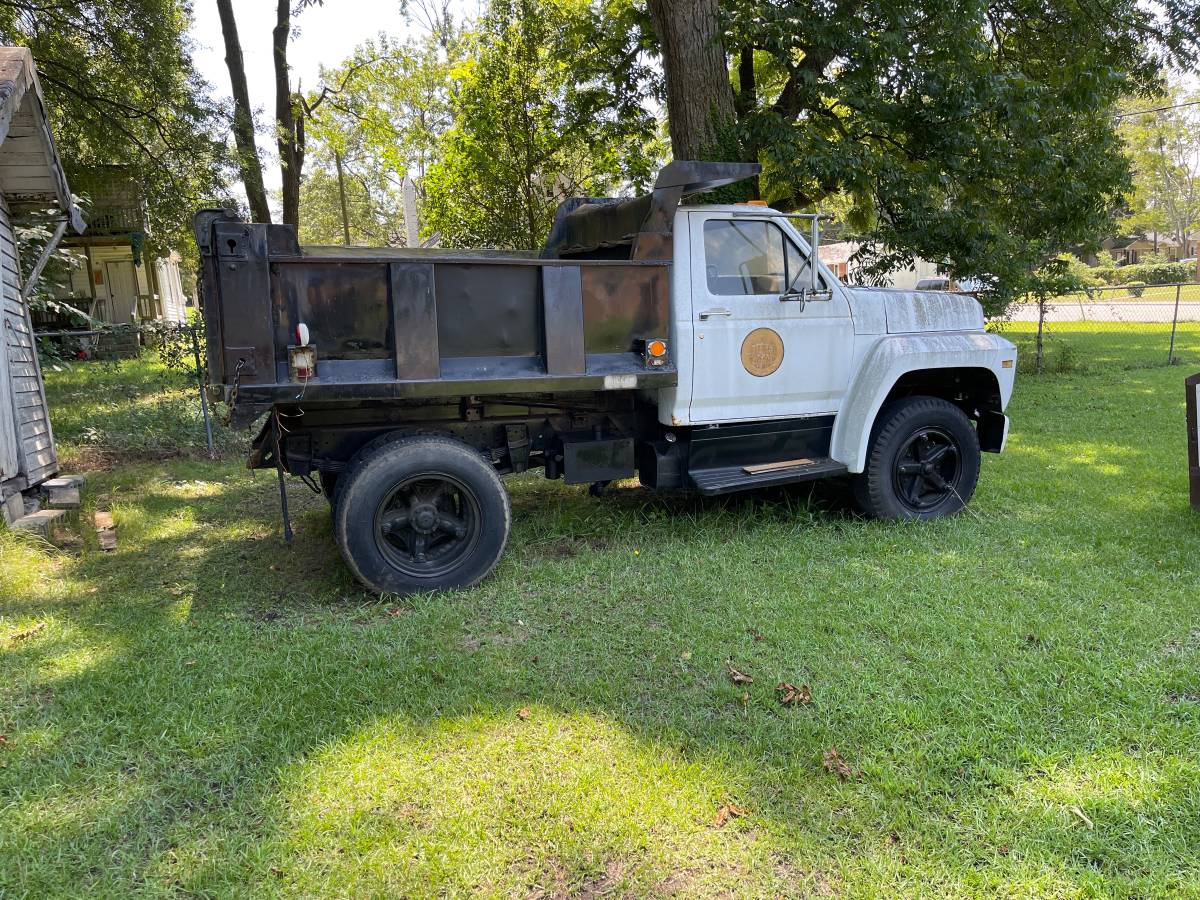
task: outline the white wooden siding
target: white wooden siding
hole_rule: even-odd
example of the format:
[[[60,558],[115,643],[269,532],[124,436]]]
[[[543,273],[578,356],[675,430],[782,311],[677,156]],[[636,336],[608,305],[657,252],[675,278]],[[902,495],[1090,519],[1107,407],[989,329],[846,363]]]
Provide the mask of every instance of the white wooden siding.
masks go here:
[[[11,405],[7,411],[0,402],[0,431],[8,431],[8,441],[0,440],[0,446],[15,444],[19,472],[30,486],[40,483],[57,472],[57,462],[40,369],[28,309],[21,300],[19,265],[7,204],[0,195],[0,286],[2,293],[0,304],[0,327],[3,331],[4,353],[0,361],[6,357],[7,384]],[[3,476],[12,477],[7,470]]]

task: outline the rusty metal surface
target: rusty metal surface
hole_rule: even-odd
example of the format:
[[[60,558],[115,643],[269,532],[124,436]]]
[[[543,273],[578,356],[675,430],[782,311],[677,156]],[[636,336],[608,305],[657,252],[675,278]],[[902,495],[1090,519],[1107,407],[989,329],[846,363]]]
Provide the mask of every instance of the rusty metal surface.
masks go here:
[[[669,331],[669,268],[616,267],[594,268],[589,266],[581,269],[585,345],[589,353],[634,351],[637,342],[655,338],[667,338]]]
[[[244,422],[263,407],[296,400],[297,386],[289,371],[287,351],[299,323],[305,324],[318,356],[317,377],[303,381],[304,402],[333,404],[461,396],[466,394],[633,390],[676,383],[674,363],[648,370],[641,352],[646,340],[669,335],[669,264],[663,261],[549,260],[512,256],[448,255],[384,249],[353,253],[317,252],[293,246],[284,226],[247,225],[222,214],[201,213],[195,223],[202,254],[203,292],[212,351],[214,396],[236,401],[235,421]]]
[[[438,330],[442,356],[450,357],[515,356],[534,356],[540,352],[540,294],[538,270],[535,266],[502,266],[472,263],[436,266],[436,287]]]
[[[273,381],[274,364],[277,356],[270,300],[270,278],[267,264],[266,226],[229,222],[218,222],[213,226],[220,315],[220,344],[225,350],[222,360],[224,376],[230,381],[242,360],[241,380],[246,382]],[[228,302],[229,297],[246,298],[245,302]]]
[[[345,359],[391,358],[393,352],[388,299],[388,269],[381,263],[344,264],[322,262],[304,266],[272,266],[271,280],[275,322],[275,343],[281,347],[293,342],[296,324],[306,323],[323,357]]]
[[[631,252],[631,259],[638,260],[671,260],[673,256],[674,233],[641,232],[635,238]]]
[[[440,378],[440,358],[436,303],[434,266],[426,263],[398,263],[389,263],[391,321],[395,351],[395,374],[399,380],[432,379]]]

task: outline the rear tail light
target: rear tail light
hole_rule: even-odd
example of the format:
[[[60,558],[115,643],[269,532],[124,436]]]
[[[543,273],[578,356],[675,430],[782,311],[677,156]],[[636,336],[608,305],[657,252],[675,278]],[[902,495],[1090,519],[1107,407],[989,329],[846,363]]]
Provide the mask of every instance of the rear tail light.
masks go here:
[[[645,342],[643,355],[646,366],[664,366],[667,360],[668,349],[667,342],[661,339],[651,339]]]

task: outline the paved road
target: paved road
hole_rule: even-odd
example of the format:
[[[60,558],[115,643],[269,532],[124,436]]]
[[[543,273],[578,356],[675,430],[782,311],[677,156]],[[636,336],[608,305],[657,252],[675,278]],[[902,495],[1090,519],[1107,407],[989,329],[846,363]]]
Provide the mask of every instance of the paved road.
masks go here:
[[[1072,301],[1053,304],[1046,317],[1047,322],[1099,322],[1122,323],[1152,323],[1170,325],[1176,308],[1173,301],[1119,301],[1111,302],[1095,301],[1083,303]],[[1189,300],[1179,303],[1179,322],[1200,322],[1200,301]],[[1036,322],[1038,318],[1036,305],[1023,305],[1012,308],[1011,321]]]

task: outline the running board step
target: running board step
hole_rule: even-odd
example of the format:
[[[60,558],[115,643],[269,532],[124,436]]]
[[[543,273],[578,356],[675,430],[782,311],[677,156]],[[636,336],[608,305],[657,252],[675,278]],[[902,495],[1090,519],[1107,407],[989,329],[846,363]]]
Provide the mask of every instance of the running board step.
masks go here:
[[[845,474],[847,470],[845,465],[827,457],[817,457],[785,465],[778,464],[719,467],[689,471],[689,475],[695,487],[700,493],[708,496],[758,488],[781,485]]]

